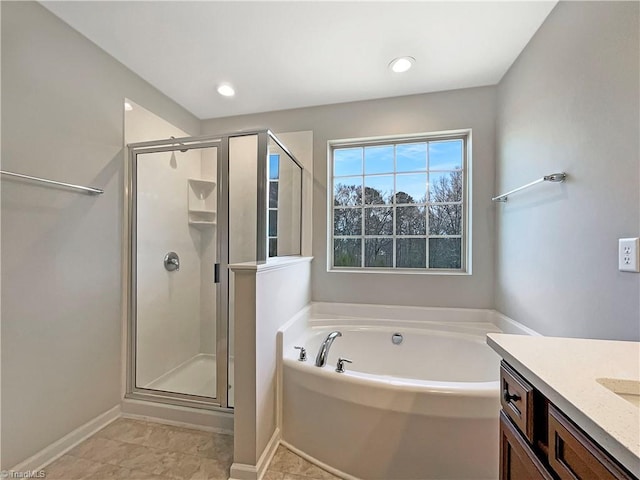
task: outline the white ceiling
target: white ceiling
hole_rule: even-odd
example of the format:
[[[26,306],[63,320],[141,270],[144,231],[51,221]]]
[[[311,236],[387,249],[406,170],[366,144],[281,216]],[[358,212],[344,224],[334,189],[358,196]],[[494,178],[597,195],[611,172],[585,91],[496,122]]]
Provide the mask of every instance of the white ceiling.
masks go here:
[[[143,78],[201,119],[276,110],[497,84],[555,5],[557,1],[483,2],[317,1],[254,2],[234,1],[108,2],[70,1],[66,2],[42,2],[44,6]],[[407,55],[415,57],[415,67],[405,74],[394,74],[386,67],[393,58]],[[223,81],[233,84],[237,93],[234,98],[223,98],[216,93],[216,86]]]

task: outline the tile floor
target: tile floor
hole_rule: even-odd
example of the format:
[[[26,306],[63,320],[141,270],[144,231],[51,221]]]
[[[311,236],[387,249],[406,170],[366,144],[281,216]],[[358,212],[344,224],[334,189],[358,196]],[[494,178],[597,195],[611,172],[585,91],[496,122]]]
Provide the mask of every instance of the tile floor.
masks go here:
[[[120,418],[101,430],[45,468],[47,480],[227,480],[233,457],[233,436],[206,432],[130,419]],[[303,459],[280,445],[263,480],[333,480],[338,478]]]

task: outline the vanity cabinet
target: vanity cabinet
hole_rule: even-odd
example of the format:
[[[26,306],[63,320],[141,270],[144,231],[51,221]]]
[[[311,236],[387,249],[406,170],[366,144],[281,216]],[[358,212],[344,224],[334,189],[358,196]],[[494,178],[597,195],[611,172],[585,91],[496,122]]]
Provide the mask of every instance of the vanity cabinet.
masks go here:
[[[526,479],[535,480],[553,480],[553,478],[544,465],[525,441],[521,434],[516,429],[503,411],[500,415],[500,480],[522,480]]]
[[[614,480],[639,480],[635,476],[626,470],[601,447],[570,420],[563,412],[550,402],[521,375],[503,360],[501,367],[501,400],[502,410],[500,414],[500,480]]]

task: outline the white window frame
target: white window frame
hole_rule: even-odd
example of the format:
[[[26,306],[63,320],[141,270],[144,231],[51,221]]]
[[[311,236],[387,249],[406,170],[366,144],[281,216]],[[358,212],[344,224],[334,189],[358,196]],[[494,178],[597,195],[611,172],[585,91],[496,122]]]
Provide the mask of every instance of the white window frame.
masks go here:
[[[471,170],[472,133],[471,129],[456,130],[402,135],[334,140],[327,141],[327,271],[334,273],[344,272],[349,273],[372,273],[434,275],[471,275],[471,217]],[[428,198],[428,191],[425,207],[427,211],[426,235],[422,236],[400,235],[396,234],[396,207],[404,205],[395,203],[382,205],[375,205],[375,207],[392,207],[394,211],[394,224],[392,235],[372,236],[365,235],[364,226],[364,211],[366,207],[363,203],[362,210],[363,229],[359,239],[382,237],[393,239],[393,255],[395,264],[396,247],[395,240],[399,238],[427,238],[426,251],[426,266],[422,268],[380,267],[368,267],[364,266],[366,252],[364,242],[361,247],[361,267],[349,267],[334,266],[334,189],[333,185],[334,177],[333,172],[334,168],[333,155],[334,150],[339,148],[362,147],[381,145],[440,141],[458,139],[463,140],[462,178],[463,188],[461,205],[463,212],[461,236],[439,236],[429,235],[429,225],[428,208],[431,203]],[[429,268],[429,238],[461,238],[461,269],[452,269]],[[415,172],[398,172],[394,163],[394,186],[396,174],[409,174]],[[364,179],[368,176],[362,173],[364,187]],[[424,171],[414,173],[426,173]]]

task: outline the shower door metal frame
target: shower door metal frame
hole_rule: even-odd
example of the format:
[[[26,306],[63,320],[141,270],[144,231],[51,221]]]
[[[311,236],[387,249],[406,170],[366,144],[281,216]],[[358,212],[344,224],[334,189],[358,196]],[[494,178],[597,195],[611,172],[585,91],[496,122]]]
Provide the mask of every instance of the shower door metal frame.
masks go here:
[[[256,173],[257,211],[256,263],[265,263],[267,259],[267,221],[268,187],[267,170],[269,139],[273,140],[294,162],[304,173],[304,167],[280,140],[267,128],[214,135],[174,138],[128,144],[125,192],[125,202],[128,220],[125,224],[126,245],[125,266],[127,287],[125,296],[127,323],[127,358],[125,398],[147,400],[176,405],[228,412],[233,412],[233,408],[228,406],[229,376],[229,303],[229,197],[229,138],[257,135],[257,169]],[[136,291],[137,191],[136,187],[137,173],[137,155],[142,154],[205,148],[218,147],[217,185],[217,243],[216,250],[219,267],[219,289],[216,301],[216,398],[141,388],[135,386],[136,368],[136,316],[137,302]],[[302,174],[299,186],[302,192]],[[302,207],[300,221],[302,226]]]
[[[127,168],[128,178],[125,191],[128,216],[127,229],[127,271],[129,287],[126,293],[127,331],[128,335],[127,352],[126,398],[152,401],[177,405],[229,412],[233,411],[228,405],[228,351],[229,327],[228,265],[228,136],[214,136],[186,137],[128,144],[129,151]],[[136,386],[137,294],[137,155],[144,154],[206,148],[217,147],[217,174],[216,183],[217,191],[216,262],[220,264],[220,280],[216,297],[216,397],[209,397],[151,389]]]

